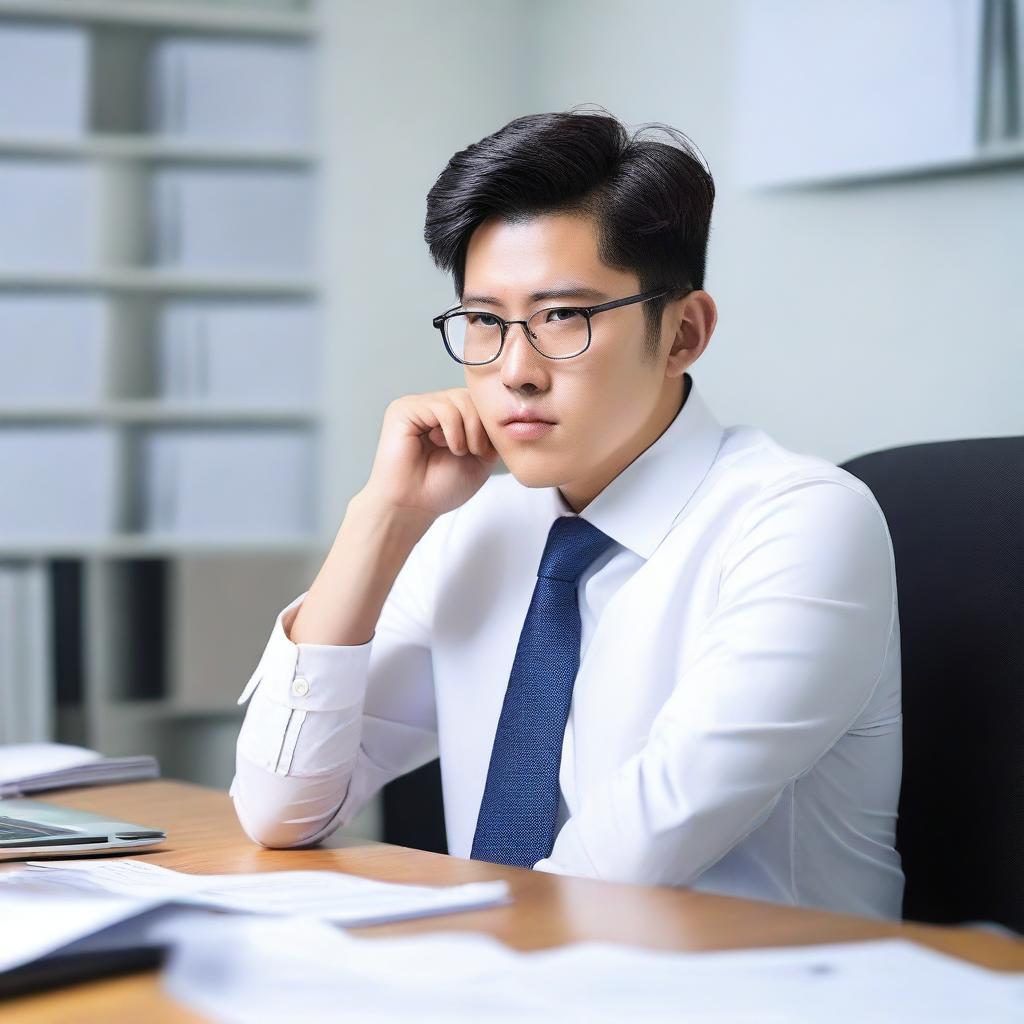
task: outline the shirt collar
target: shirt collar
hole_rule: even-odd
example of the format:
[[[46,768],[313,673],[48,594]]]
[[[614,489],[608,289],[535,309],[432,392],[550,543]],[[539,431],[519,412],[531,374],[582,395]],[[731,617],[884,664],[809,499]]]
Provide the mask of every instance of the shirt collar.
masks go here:
[[[591,501],[580,515],[608,536],[645,559],[649,558],[664,539],[715,461],[722,440],[723,428],[702,398],[691,375],[687,373],[689,391],[682,407],[666,430]],[[576,515],[556,487],[547,488],[553,516]]]

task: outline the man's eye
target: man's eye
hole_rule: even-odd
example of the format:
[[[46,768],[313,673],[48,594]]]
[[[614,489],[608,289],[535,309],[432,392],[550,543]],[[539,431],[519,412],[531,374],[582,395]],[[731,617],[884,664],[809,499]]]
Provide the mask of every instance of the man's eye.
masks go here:
[[[555,308],[548,310],[547,321],[563,322],[570,319],[580,316],[579,310],[572,308]]]
[[[498,326],[498,322],[497,318],[488,314],[480,313],[478,314],[469,314],[467,318],[470,324],[488,327]]]

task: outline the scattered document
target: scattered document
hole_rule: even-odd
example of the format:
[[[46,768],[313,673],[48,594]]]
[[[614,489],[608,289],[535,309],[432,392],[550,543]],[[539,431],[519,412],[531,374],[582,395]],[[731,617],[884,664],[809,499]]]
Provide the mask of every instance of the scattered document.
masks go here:
[[[602,943],[582,943],[534,953],[515,952],[489,937],[464,933],[436,933],[395,939],[354,937],[311,920],[232,918],[209,922],[180,936],[163,973],[164,987],[172,997],[212,1020],[227,1022],[331,1021],[418,1022],[536,1021],[581,1022],[663,1021],[680,1022],[827,1022],[834,1024],[1024,1020],[1024,975],[989,971],[900,939],[789,948],[697,953],[655,952]]]
[[[24,743],[0,746],[0,799],[74,786],[103,785],[157,778],[160,774],[157,759],[149,755],[106,757],[97,751],[75,745],[56,743]]]
[[[445,887],[419,886],[381,882],[338,872],[322,870],[205,875],[180,872],[137,859],[119,859],[71,863],[31,861],[13,877],[22,884],[43,887],[48,891],[66,890],[107,894],[138,899],[185,903],[230,911],[311,917],[341,925],[359,926],[509,903],[508,883],[501,881]]]
[[[127,897],[98,896],[93,894],[56,891],[47,893],[5,884],[9,877],[7,873],[0,873],[0,971],[5,971],[37,959],[78,940],[148,911],[155,905],[154,901]]]

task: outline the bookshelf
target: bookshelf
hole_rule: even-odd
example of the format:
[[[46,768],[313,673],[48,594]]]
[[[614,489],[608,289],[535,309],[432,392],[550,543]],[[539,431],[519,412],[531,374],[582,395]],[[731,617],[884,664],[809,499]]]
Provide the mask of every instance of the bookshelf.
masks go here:
[[[320,154],[316,137],[305,145],[157,136],[149,131],[142,87],[153,45],[166,37],[288,41],[306,47],[316,68],[319,19],[315,3],[285,5],[123,0],[0,0],[0,26],[76,25],[90,34],[89,99],[85,131],[73,137],[0,136],[0,162],[33,159],[90,169],[96,183],[96,257],[88,267],[2,267],[0,295],[100,295],[111,312],[104,343],[101,393],[92,401],[0,402],[0,428],[59,426],[70,429],[100,427],[113,433],[116,452],[112,486],[117,525],[107,536],[14,537],[0,532],[0,562],[46,564],[71,596],[81,642],[65,667],[52,739],[94,747],[110,755],[151,752],[159,758],[164,775],[226,788],[233,766],[234,746],[244,709],[234,703],[257,660],[277,609],[307,585],[329,542],[318,525],[298,535],[189,536],[143,530],[135,507],[139,472],[136,439],[147,430],[293,430],[308,437],[318,460],[323,398],[305,404],[174,400],[159,397],[154,386],[155,311],[168,300],[289,301],[319,306],[322,295],[318,259],[298,273],[220,268],[203,271],[153,265],[149,248],[151,175],[160,168],[268,169],[308,175],[318,202]],[[206,615],[188,610],[197,593],[210,594]],[[320,511],[316,485],[303,501]],[[232,637],[232,643],[217,644],[217,633]]]

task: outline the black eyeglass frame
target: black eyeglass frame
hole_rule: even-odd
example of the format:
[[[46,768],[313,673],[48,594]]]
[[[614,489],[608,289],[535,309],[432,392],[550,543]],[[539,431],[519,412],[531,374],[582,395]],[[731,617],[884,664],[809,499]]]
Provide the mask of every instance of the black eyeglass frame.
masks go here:
[[[535,312],[526,320],[507,320],[489,311],[466,309],[456,306],[433,318],[432,325],[440,331],[446,349],[451,357],[461,365],[478,366],[486,365],[498,359],[503,351],[508,329],[512,324],[521,324],[531,346],[541,355],[548,359],[557,360],[576,358],[588,351],[592,338],[591,318],[598,313],[636,303],[649,301],[670,293],[676,289],[670,286],[654,291],[649,291],[587,307],[560,305],[545,307]],[[564,356],[550,356],[538,349],[528,327],[528,320],[540,314],[552,310],[569,310],[583,314],[587,322],[588,336],[586,345],[576,353]],[[498,321],[501,329],[501,339],[497,353],[491,359],[477,362],[466,361],[455,355],[448,341],[445,327],[446,321],[457,315],[464,315],[471,313],[490,316]],[[694,289],[687,287],[680,297],[690,294]]]

